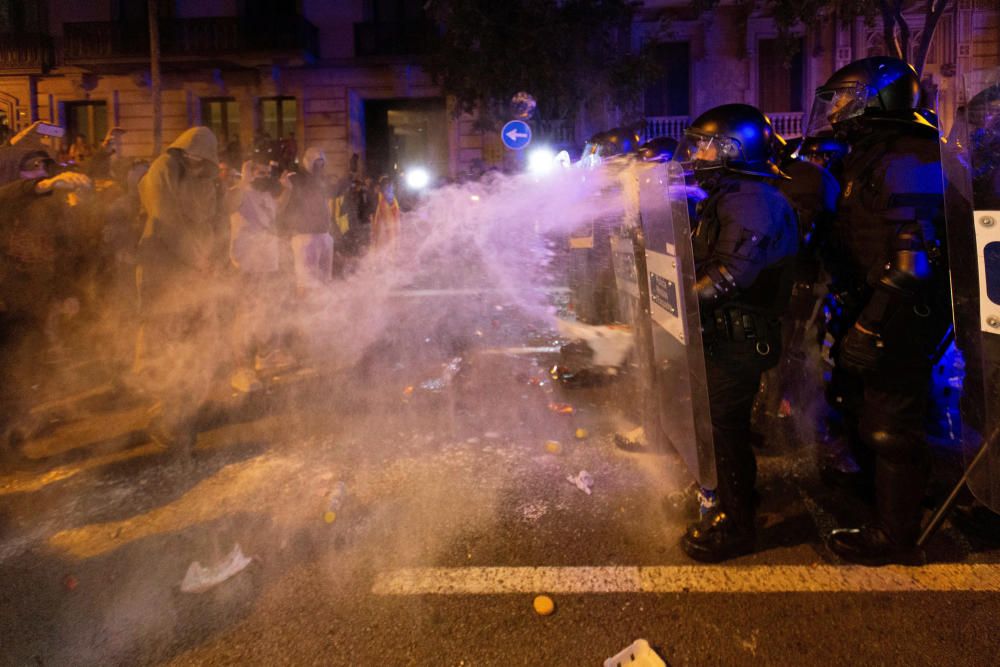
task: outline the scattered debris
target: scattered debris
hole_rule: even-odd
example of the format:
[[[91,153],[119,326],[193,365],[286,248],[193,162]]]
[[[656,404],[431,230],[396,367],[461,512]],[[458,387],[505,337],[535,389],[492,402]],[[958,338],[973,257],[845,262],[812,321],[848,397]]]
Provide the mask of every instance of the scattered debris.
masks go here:
[[[560,334],[572,340],[585,342],[593,353],[593,365],[599,367],[618,367],[623,364],[634,344],[634,335],[630,328],[621,326],[588,325],[581,322],[559,319],[557,323]]]
[[[332,524],[336,519],[336,514],[333,510],[329,510],[324,513],[323,517],[326,524]]]
[[[561,442],[554,440],[547,440],[545,446],[547,451],[552,454],[556,454],[560,453],[561,449]]]
[[[564,403],[557,403],[553,402],[549,404],[549,410],[555,412],[559,414],[564,414],[571,415],[576,411],[572,405]]]
[[[649,443],[644,428],[640,426],[629,431],[616,433],[614,436],[614,444],[621,450],[634,453],[639,452],[650,452]]]
[[[589,435],[587,429],[583,428],[577,428],[575,432],[575,436],[578,440],[582,440],[586,439]]]
[[[530,522],[536,521],[546,514],[549,508],[547,503],[543,502],[538,502],[534,503],[525,503],[518,508],[523,519]]]
[[[666,667],[666,663],[656,653],[645,639],[638,639],[616,655],[604,661],[604,667]]]
[[[419,384],[419,388],[426,391],[437,392],[449,387],[462,368],[463,357],[453,357],[444,367],[442,374],[437,378],[425,381]]]
[[[63,585],[66,590],[71,591],[75,590],[79,583],[77,578],[73,575],[66,575],[63,580]]]
[[[591,475],[585,470],[581,470],[576,476],[568,475],[566,478],[569,482],[573,484],[579,489],[589,495],[591,495],[594,481]]]
[[[404,398],[410,398],[413,394],[415,389],[412,385],[404,388],[403,393]]]
[[[180,591],[187,593],[198,593],[203,592],[220,584],[242,571],[252,562],[252,558],[246,557],[237,543],[228,556],[216,565],[209,567],[203,566],[197,561],[191,563],[181,584]]]
[[[537,614],[544,616],[551,615],[555,609],[554,601],[548,596],[544,595],[539,595],[534,598],[533,607]]]

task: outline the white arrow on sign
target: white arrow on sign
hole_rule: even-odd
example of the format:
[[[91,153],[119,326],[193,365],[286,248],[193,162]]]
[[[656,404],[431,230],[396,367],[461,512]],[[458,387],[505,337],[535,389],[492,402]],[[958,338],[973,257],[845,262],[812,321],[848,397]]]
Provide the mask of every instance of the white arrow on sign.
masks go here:
[[[512,142],[516,142],[518,139],[527,138],[530,136],[526,133],[519,133],[515,127],[505,134]]]

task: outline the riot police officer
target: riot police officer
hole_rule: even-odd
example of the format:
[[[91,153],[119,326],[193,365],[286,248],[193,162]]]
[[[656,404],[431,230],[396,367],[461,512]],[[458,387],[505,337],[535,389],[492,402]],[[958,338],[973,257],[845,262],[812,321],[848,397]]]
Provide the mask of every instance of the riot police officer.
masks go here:
[[[929,463],[924,424],[933,355],[948,328],[950,318],[946,258],[942,243],[943,204],[940,153],[937,131],[917,109],[919,82],[914,69],[900,59],[874,56],[853,63],[836,72],[817,92],[808,134],[830,127],[851,146],[843,162],[842,189],[838,212],[822,253],[831,281],[832,310],[829,316],[835,369],[826,395],[841,416],[862,471],[874,482],[875,518],[870,526],[833,531],[830,548],[847,560],[874,564],[908,558],[917,538]]]
[[[692,236],[697,271],[695,289],[701,310],[709,398],[718,483],[717,504],[704,512],[700,522],[690,525],[680,544],[686,553],[696,560],[717,561],[751,551],[755,543],[754,496],[756,465],[750,434],[751,410],[762,372],[778,363],[780,352],[780,316],[788,301],[799,237],[795,212],[774,184],[784,177],[772,155],[773,130],[767,118],[755,107],[729,103],[700,115],[688,129],[678,151],[678,159],[687,163],[707,197],[698,204],[698,222]]]
[[[843,140],[839,139],[830,131],[823,131],[814,136],[808,136],[803,139],[797,151],[797,155],[801,159],[823,167],[836,177],[841,176],[843,160],[848,151],[848,146]]]

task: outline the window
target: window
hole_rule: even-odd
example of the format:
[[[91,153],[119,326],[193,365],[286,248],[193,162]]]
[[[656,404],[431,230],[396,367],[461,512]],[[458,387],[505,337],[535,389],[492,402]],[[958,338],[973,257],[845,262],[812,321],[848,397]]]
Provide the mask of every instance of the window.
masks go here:
[[[687,42],[661,44],[656,46],[654,52],[656,60],[662,69],[662,76],[646,88],[644,95],[644,109],[646,117],[669,116],[687,116],[690,111],[690,50]]]
[[[761,39],[758,44],[758,92],[759,106],[764,113],[785,112],[803,112],[804,76],[804,39],[793,40],[792,47],[796,52],[789,58],[789,45],[777,39]]]
[[[238,144],[240,137],[239,108],[234,98],[201,98],[201,114],[202,124],[210,128],[215,134],[221,147],[227,147],[232,141]]]
[[[67,143],[71,144],[76,141],[77,137],[84,137],[84,143],[91,147],[99,145],[103,140],[108,130],[107,107],[106,102],[83,101],[85,102],[66,102],[64,106],[64,115]]]
[[[0,33],[10,34],[15,33],[37,33],[44,32],[44,5],[37,0],[0,0]]]
[[[272,139],[284,138],[295,133],[297,122],[297,100],[292,97],[276,97],[274,98],[264,98],[260,100],[260,128],[262,132]]]

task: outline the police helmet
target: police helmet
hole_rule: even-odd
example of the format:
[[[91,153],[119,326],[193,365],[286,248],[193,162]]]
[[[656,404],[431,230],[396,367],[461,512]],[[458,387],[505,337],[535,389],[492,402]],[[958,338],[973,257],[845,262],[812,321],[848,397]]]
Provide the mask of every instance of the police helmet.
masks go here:
[[[678,143],[675,139],[668,137],[656,137],[642,144],[639,148],[639,157],[642,161],[649,162],[668,162],[673,159],[677,149]]]
[[[677,160],[688,164],[697,172],[712,170],[725,170],[737,173],[774,178],[787,178],[775,163],[773,151],[774,132],[769,119],[757,108],[744,104],[726,104],[712,109],[699,116],[688,128],[677,150]]]
[[[847,143],[836,137],[830,132],[815,136],[809,136],[804,138],[798,152],[799,158],[814,161],[820,161],[827,162],[831,160],[841,160],[847,155],[848,149]]]
[[[853,62],[834,73],[824,85],[817,89],[806,134],[815,135],[854,119],[870,119],[915,120],[914,113],[919,99],[919,80],[913,67],[900,59],[883,56],[875,56]]]

